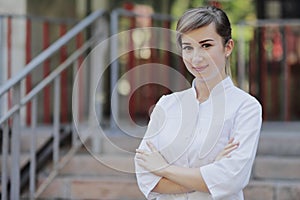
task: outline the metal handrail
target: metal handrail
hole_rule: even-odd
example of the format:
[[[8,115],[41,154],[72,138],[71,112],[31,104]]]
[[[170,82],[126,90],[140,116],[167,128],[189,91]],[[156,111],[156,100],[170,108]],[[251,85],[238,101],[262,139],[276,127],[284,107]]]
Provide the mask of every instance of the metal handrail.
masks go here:
[[[1,118],[0,119],[0,124],[4,123],[7,120],[23,106],[25,105],[31,100],[44,88],[56,78],[63,71],[75,60],[84,52],[90,47],[92,46],[93,42],[95,42],[96,38],[97,37],[93,37],[93,38],[84,43],[83,46],[78,49],[61,64],[51,73],[46,77],[38,84],[25,96],[21,99],[20,104],[15,105]]]
[[[265,27],[267,25],[274,26],[272,25],[279,26],[286,26],[284,25],[293,26],[299,26],[300,22],[300,20],[298,19],[256,19],[258,20],[250,21],[241,21],[236,25],[242,26],[246,26],[261,27]]]
[[[24,69],[15,76],[7,81],[0,89],[0,97],[13,89],[13,96],[14,104],[0,119],[0,124],[3,129],[3,154],[2,167],[1,190],[1,199],[9,199],[7,194],[8,172],[7,162],[8,152],[8,143],[9,139],[8,132],[9,120],[12,119],[11,131],[12,143],[13,148],[11,149],[12,165],[10,180],[10,199],[20,199],[20,165],[19,161],[20,157],[20,141],[21,125],[20,114],[21,108],[31,102],[32,104],[32,111],[31,115],[32,119],[31,125],[32,133],[32,140],[30,152],[30,186],[29,188],[30,198],[34,198],[36,196],[35,192],[36,162],[35,154],[36,148],[35,144],[36,138],[36,129],[37,119],[36,115],[37,105],[37,95],[48,85],[54,81],[54,110],[53,116],[54,120],[53,127],[53,153],[54,171],[55,171],[59,162],[59,154],[60,110],[60,79],[61,73],[72,65],[76,71],[77,69],[78,63],[78,58],[94,45],[99,36],[95,35],[87,40],[81,47],[76,50],[63,62],[33,88],[23,97],[20,95],[21,81],[35,69],[42,65],[39,65],[48,59],[57,51],[98,19],[104,16],[106,12],[101,10],[99,10],[88,16],[76,25],[69,31],[26,65]],[[72,152],[74,148],[78,148],[75,144],[70,151]]]
[[[0,16],[0,18],[7,18],[22,19],[26,19],[31,20],[37,22],[39,21],[44,22],[49,22],[55,24],[66,24],[73,25],[78,22],[79,22],[79,20],[75,18],[57,18],[42,16],[31,15],[25,14],[15,14],[1,13]]]
[[[57,51],[65,44],[70,40],[73,38],[81,31],[95,21],[96,19],[105,14],[105,11],[101,10],[97,11],[96,11],[86,18],[80,22],[73,28],[63,36],[51,45],[45,50],[27,64],[22,71],[21,71],[15,76],[7,81],[6,82],[0,89],[0,97],[17,83],[24,79],[24,78],[42,63],[46,60],[53,54]]]

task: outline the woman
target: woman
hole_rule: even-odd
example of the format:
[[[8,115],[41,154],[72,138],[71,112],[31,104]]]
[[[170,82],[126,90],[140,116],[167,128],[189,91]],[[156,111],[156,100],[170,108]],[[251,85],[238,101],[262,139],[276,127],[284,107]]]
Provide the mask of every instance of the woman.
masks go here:
[[[136,152],[135,160],[138,184],[141,190],[148,199],[218,199],[239,200],[243,199],[243,189],[248,183],[257,148],[261,124],[261,107],[258,101],[250,95],[234,86],[228,74],[229,70],[229,57],[234,47],[234,43],[231,37],[231,27],[227,16],[222,10],[214,7],[202,7],[186,11],[179,20],[177,26],[177,41],[182,53],[183,60],[187,69],[195,78],[190,89],[164,96],[159,100],[154,109],[144,138]]]

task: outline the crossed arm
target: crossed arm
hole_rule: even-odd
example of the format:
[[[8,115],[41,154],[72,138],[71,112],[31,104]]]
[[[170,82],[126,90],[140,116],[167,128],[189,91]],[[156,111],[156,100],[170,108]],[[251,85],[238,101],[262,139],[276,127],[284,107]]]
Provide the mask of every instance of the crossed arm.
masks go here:
[[[199,169],[200,168],[189,168],[176,166],[172,165],[168,165],[167,161],[163,157],[151,142],[147,142],[150,151],[139,149],[136,150],[136,159],[137,163],[142,167],[158,176],[162,177],[158,183],[152,191],[163,194],[172,194],[190,192],[195,191],[199,191],[209,193],[209,191]],[[219,160],[225,157],[230,157],[230,153],[234,150],[239,146],[239,142],[233,142],[233,137],[223,150],[217,157],[214,161]],[[166,167],[161,168],[165,165]]]

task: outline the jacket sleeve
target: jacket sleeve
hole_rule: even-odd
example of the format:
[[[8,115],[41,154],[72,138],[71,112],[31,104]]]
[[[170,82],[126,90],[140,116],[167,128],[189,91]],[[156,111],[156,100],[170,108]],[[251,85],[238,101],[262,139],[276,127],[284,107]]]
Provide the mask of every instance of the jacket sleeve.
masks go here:
[[[214,199],[226,199],[230,196],[239,192],[248,184],[254,159],[256,154],[262,120],[262,110],[260,105],[257,100],[252,97],[241,104],[236,114],[233,127],[233,133],[235,140],[240,142],[239,147],[231,153],[231,158],[225,158],[200,168],[201,175],[206,183],[211,194]]]
[[[148,146],[146,145],[146,141],[150,140],[157,148],[158,146],[158,135],[162,128],[165,120],[165,114],[161,106],[157,104],[153,110],[150,119],[147,129],[147,130],[141,143],[139,147],[141,149],[145,149],[149,150]],[[138,165],[136,161],[135,162],[135,168],[138,186],[142,193],[144,194],[147,199],[152,199],[157,197],[160,195],[159,193],[151,192],[160,180],[162,178],[158,176],[148,171],[147,171]]]

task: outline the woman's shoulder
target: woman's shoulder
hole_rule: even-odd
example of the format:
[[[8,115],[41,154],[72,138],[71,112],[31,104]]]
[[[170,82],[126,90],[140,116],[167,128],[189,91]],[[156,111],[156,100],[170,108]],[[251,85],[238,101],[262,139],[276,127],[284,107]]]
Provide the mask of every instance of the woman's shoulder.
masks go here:
[[[169,108],[171,108],[178,105],[181,101],[182,103],[184,98],[189,96],[194,95],[192,87],[188,89],[184,90],[176,92],[175,92],[165,95],[162,96],[157,103],[157,105],[159,105],[166,109]]]
[[[231,99],[230,100],[229,102],[239,105],[237,104],[243,105],[247,104],[256,105],[257,107],[261,107],[261,105],[259,101],[254,96],[243,90],[235,86],[234,86],[231,94],[227,96]]]

